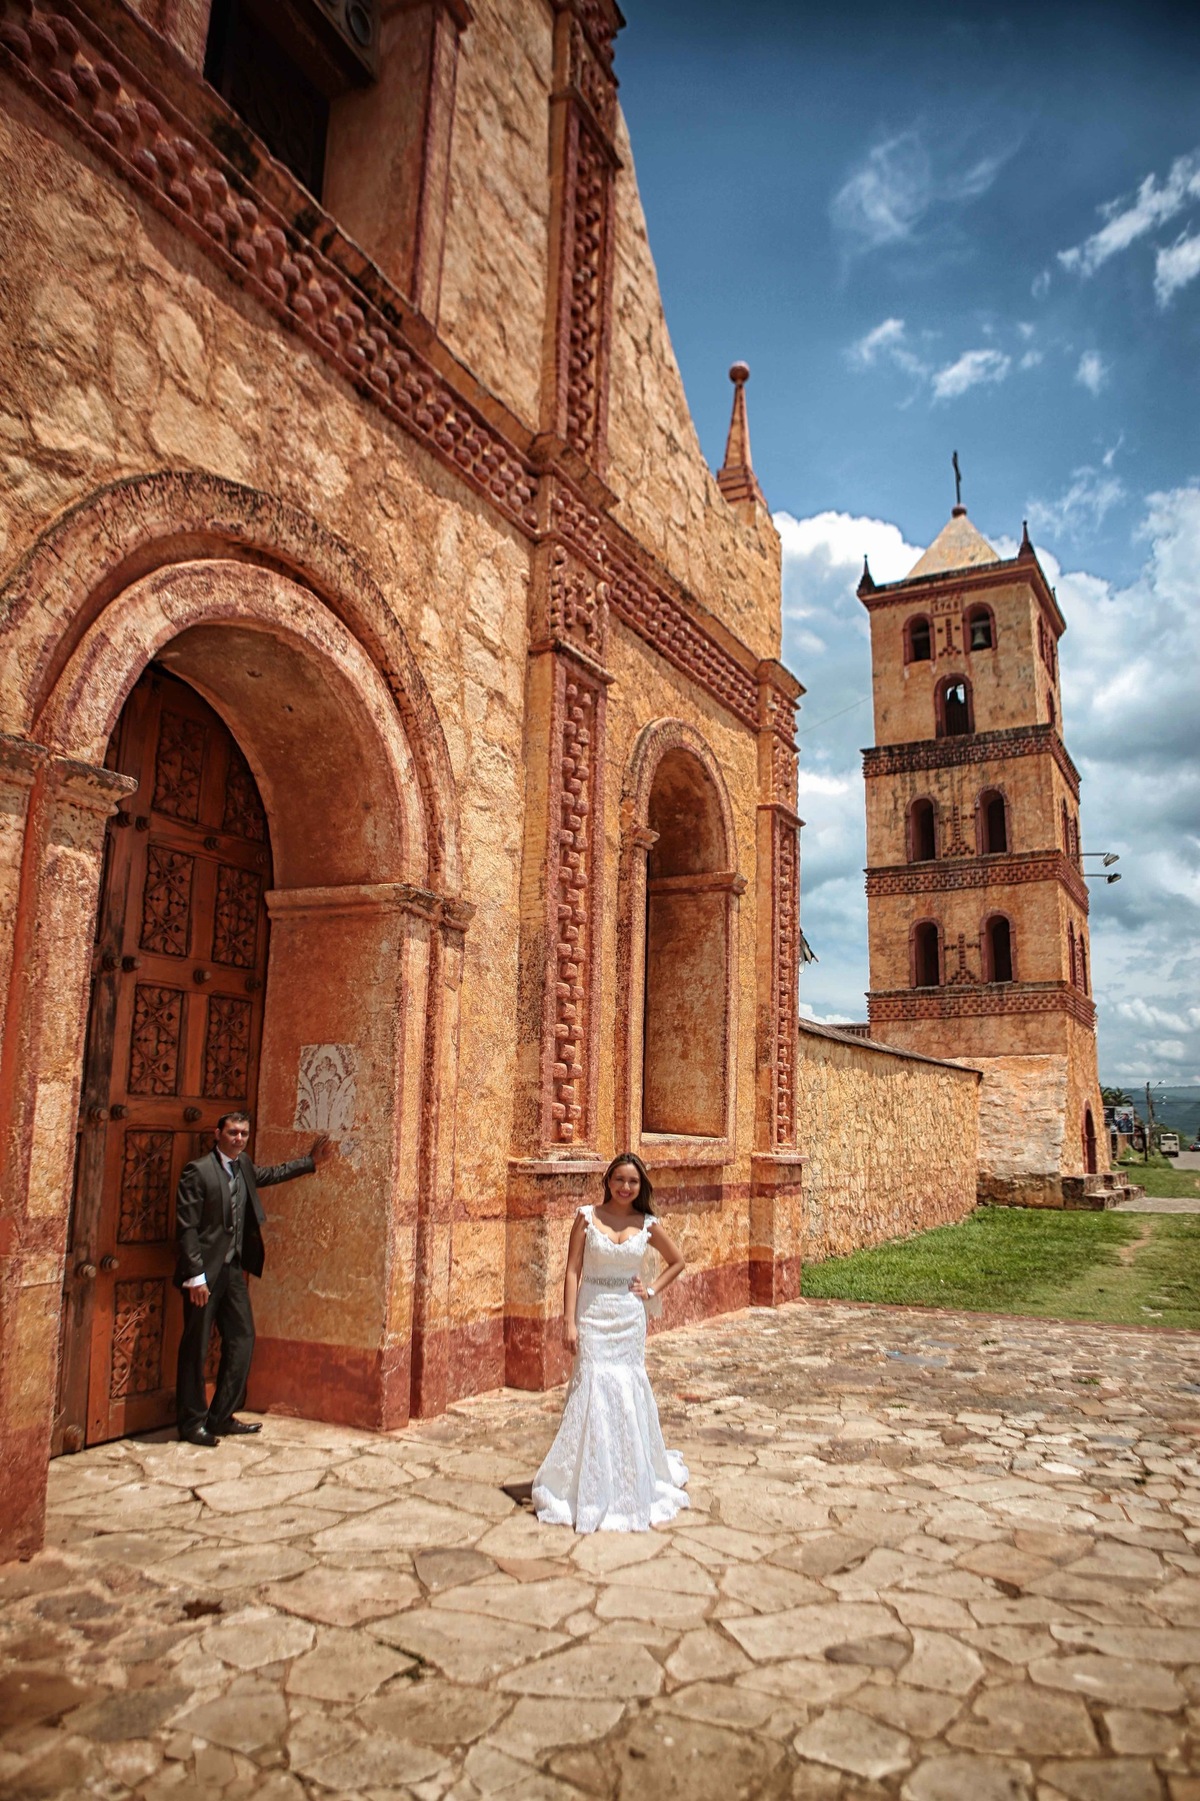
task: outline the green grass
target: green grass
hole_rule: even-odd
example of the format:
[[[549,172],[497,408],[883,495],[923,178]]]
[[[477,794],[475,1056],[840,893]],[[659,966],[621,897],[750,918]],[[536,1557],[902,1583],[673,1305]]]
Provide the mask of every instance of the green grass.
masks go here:
[[[1173,1163],[1154,1154],[1149,1165],[1136,1156],[1122,1161],[1119,1167],[1127,1174],[1130,1181],[1143,1187],[1147,1195],[1159,1198],[1183,1198],[1200,1196],[1200,1171],[1175,1167]]]
[[[1200,1216],[1142,1215],[982,1208],[961,1223],[804,1268],[802,1286],[806,1296],[1075,1319],[1200,1328]]]

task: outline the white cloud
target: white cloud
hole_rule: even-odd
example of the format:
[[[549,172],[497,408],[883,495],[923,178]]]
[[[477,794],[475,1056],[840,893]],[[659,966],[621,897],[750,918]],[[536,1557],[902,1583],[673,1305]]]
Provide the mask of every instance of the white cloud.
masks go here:
[[[1089,350],[1082,353],[1076,372],[1075,381],[1090,391],[1094,396],[1098,395],[1108,379],[1109,370],[1100,354],[1094,350]]]
[[[1043,361],[1043,352],[1036,350],[1029,350],[1020,357],[1019,368],[1023,371],[1027,371],[1040,365]]]
[[[958,397],[977,385],[1002,382],[1011,370],[1011,357],[994,349],[984,348],[965,352],[954,361],[936,372],[933,378],[933,394],[936,399],[943,400]]]
[[[802,1018],[821,1025],[838,1026],[851,1023],[851,1016],[841,1013],[818,1013],[809,1003],[801,1001],[799,1005],[799,1011]]]
[[[1200,234],[1183,234],[1173,245],[1157,250],[1155,270],[1155,293],[1160,305],[1165,306],[1178,290],[1200,275]]]
[[[1039,272],[1031,284],[1031,296],[1038,299],[1043,297],[1049,289],[1052,279],[1050,270],[1046,269]]]
[[[1036,530],[1073,536],[1085,528],[1094,529],[1100,525],[1108,513],[1126,497],[1126,487],[1120,478],[1111,472],[1113,451],[1106,456],[1103,463],[1104,473],[1091,466],[1083,466],[1073,472],[1071,483],[1065,491],[1055,499],[1031,499],[1027,504],[1027,515]]]
[[[833,196],[829,207],[833,225],[850,251],[861,253],[914,240],[925,220],[935,209],[966,204],[985,194],[1018,146],[1017,140],[986,152],[962,169],[961,145],[947,143],[943,134],[937,134],[932,151],[927,144],[923,128],[919,124],[874,143]]]
[[[850,347],[847,353],[850,361],[860,367],[872,367],[883,352],[893,350],[904,342],[905,334],[905,324],[903,320],[893,317],[884,320]]]
[[[1116,1010],[1121,1017],[1140,1025],[1173,1033],[1181,1034],[1200,1026],[1200,1008],[1193,1006],[1187,1009],[1186,1017],[1181,1011],[1165,1009],[1151,1004],[1139,995],[1117,1003]]]
[[[1200,1067],[1200,758],[1195,727],[1195,669],[1200,666],[1200,609],[1195,606],[1195,571],[1200,565],[1200,485],[1199,481],[1149,497],[1134,539],[1146,562],[1138,578],[1123,588],[1078,567],[1065,570],[1052,548],[1038,551],[1069,624],[1061,649],[1066,741],[1083,775],[1084,846],[1120,852],[1121,884],[1092,883],[1091,964],[1099,1010],[1101,1067],[1106,1080],[1185,1079]],[[776,515],[783,542],[785,655],[810,689],[800,718],[804,799],[802,913],[806,936],[821,960],[802,974],[803,1005],[817,1019],[864,1019],[867,980],[864,799],[859,748],[874,741],[870,708],[854,705],[871,686],[866,614],[854,595],[865,551],[879,582],[905,576],[920,552],[887,520],[831,512],[805,519]],[[1109,504],[1094,470],[1076,475],[1085,496],[1064,507],[1064,517]],[[795,647],[800,629],[819,635],[826,647],[818,671]],[[986,535],[1006,555],[1016,546],[990,529]],[[1051,518],[1044,528],[1058,538],[1069,526]]]
[[[1107,203],[1100,210],[1105,219],[1104,225],[1080,244],[1058,253],[1060,265],[1087,278],[1112,257],[1176,216],[1200,196],[1200,149],[1188,155],[1177,158],[1161,186],[1153,172],[1143,179],[1133,199],[1118,199]]]
[[[934,186],[929,156],[915,128],[876,144],[833,197],[830,211],[835,227],[863,251],[907,239],[930,205]]]
[[[1190,1061],[1192,1053],[1185,1041],[1174,1039],[1142,1040],[1141,1047],[1156,1062],[1167,1062],[1184,1063]]]

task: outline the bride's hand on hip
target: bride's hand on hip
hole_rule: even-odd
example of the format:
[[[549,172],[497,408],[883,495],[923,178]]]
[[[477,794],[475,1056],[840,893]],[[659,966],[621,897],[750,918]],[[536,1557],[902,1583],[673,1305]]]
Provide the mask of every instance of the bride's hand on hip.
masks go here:
[[[630,1283],[630,1293],[637,1298],[642,1299],[646,1299],[649,1292],[642,1282],[641,1277],[635,1276]]]

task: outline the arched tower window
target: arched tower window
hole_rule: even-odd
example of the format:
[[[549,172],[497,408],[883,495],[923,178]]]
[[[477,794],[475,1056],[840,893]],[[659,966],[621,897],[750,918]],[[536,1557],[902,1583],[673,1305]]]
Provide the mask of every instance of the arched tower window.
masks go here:
[[[945,737],[969,734],[974,731],[971,685],[963,675],[945,677],[938,687],[936,697],[936,736]]]
[[[929,661],[932,657],[932,638],[929,618],[922,616],[914,616],[906,622],[904,634],[905,662]]]
[[[968,649],[973,652],[994,648],[996,639],[994,619],[990,608],[985,605],[977,605],[968,610],[965,621],[965,637]]]
[[[657,767],[648,801],[648,827],[657,836],[648,858],[646,907],[642,1129],[646,1132],[718,1137],[725,1133],[727,1116],[729,903],[732,876],[719,795],[700,758],[684,748],[667,751]]]
[[[1065,798],[1061,803],[1061,825],[1062,847],[1065,855],[1071,856],[1071,826],[1069,810]]]
[[[922,921],[915,926],[913,934],[913,983],[915,987],[937,987],[940,982],[940,936],[938,924],[931,921]]]
[[[1010,983],[1013,979],[1013,939],[1010,921],[1003,915],[995,915],[986,920],[984,935],[984,958],[985,980],[996,983]]]
[[[1089,985],[1087,949],[1083,933],[1081,928],[1078,939],[1078,958],[1079,964],[1080,986],[1085,995],[1090,992]]]
[[[909,811],[909,860],[915,862],[934,860],[937,855],[935,810],[931,800],[924,798],[913,801]]]
[[[978,809],[980,854],[995,854],[1007,852],[1009,848],[1006,802],[1003,795],[997,791],[986,791],[979,797]]]
[[[1070,981],[1073,986],[1078,986],[1078,976],[1075,932],[1073,922],[1068,921],[1068,954],[1069,976]]]

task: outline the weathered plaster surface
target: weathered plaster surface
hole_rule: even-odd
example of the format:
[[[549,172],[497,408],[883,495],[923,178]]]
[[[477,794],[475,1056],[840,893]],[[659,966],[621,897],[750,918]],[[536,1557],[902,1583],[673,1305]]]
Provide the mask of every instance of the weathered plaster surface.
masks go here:
[[[798,1083],[804,1166],[804,1260],[816,1261],[964,1218],[976,1203],[977,1122],[980,1082],[974,1071],[894,1054],[802,1024]]]

